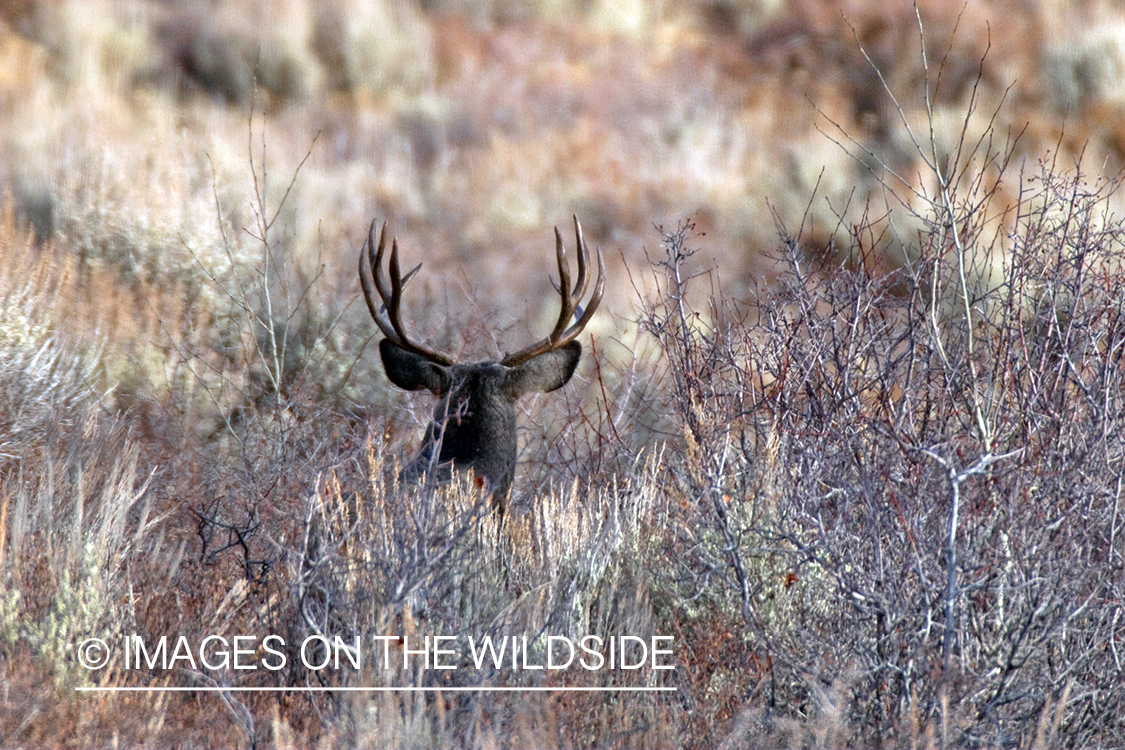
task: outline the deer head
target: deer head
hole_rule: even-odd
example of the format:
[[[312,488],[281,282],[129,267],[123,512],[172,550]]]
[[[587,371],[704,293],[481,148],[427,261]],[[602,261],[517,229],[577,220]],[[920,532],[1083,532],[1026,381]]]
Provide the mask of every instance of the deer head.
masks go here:
[[[376,245],[374,221],[359,259],[359,273],[366,303],[375,322],[386,337],[378,345],[386,373],[393,384],[408,390],[428,390],[439,398],[419,453],[402,473],[408,480],[426,474],[443,481],[455,471],[470,470],[481,480],[502,514],[512,484],[517,454],[516,401],[529,392],[549,392],[564,386],[573,375],[581,354],[581,344],[576,340],[598,307],[604,291],[604,262],[598,251],[598,277],[588,303],[583,310],[581,303],[589,287],[589,256],[580,224],[574,217],[578,275],[574,286],[560,232],[555,230],[561,309],[554,330],[546,337],[497,361],[457,363],[448,354],[410,340],[401,319],[402,289],[421,264],[403,278],[400,270],[397,240],[393,240],[388,264],[389,280],[382,269],[387,228],[384,222]]]

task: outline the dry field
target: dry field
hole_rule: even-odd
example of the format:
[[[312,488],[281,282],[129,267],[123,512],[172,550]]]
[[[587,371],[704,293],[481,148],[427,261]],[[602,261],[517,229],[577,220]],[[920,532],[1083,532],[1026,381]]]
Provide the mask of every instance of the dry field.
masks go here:
[[[186,0],[0,0],[0,747],[1112,748],[1125,746],[1125,230],[1119,178],[1125,165],[1125,6],[1110,0],[883,0],[539,0]],[[585,333],[578,375],[561,391],[522,402],[519,469],[502,528],[473,484],[405,486],[397,468],[417,448],[433,397],[399,392],[384,377],[355,265],[371,220],[388,221],[407,266],[426,263],[408,289],[405,316],[415,336],[467,360],[495,358],[544,335],[557,317],[552,230],[576,215],[607,261],[607,297]],[[532,669],[589,635],[651,652],[639,667]],[[484,637],[519,641],[521,659],[481,665],[474,648]],[[443,638],[442,669],[406,654],[427,638]],[[342,668],[313,666],[337,637]],[[110,646],[95,670],[93,637]]]

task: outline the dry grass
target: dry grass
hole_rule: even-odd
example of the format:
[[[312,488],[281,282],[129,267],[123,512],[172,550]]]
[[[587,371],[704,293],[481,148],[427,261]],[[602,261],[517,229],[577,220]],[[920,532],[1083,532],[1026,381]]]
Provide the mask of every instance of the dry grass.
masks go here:
[[[0,669],[0,735],[15,747],[951,747],[1115,747],[1125,741],[1120,690],[1122,243],[1116,175],[1124,160],[1121,10],[1108,3],[1027,5],[993,0],[952,13],[945,3],[790,2],[251,2],[56,2],[0,1]],[[417,335],[472,360],[508,350],[551,326],[550,229],[574,212],[606,254],[611,282],[577,376],[565,390],[523,404],[520,465],[510,513],[499,531],[474,485],[399,487],[396,466],[419,437],[430,399],[394,393],[369,346],[375,330],[357,296],[354,259],[372,217],[388,218],[408,264],[426,262],[405,303]],[[525,636],[539,658],[549,636],[674,635],[675,670],[564,672],[471,669],[463,646],[451,673],[412,669],[328,673],[299,668],[247,671],[182,663],[172,670],[127,668],[121,648],[100,672],[79,666],[82,640],[274,633],[292,647],[308,636]],[[79,694],[83,686],[296,687],[312,685],[447,688],[430,693]],[[451,693],[472,686],[674,686],[674,693]]]

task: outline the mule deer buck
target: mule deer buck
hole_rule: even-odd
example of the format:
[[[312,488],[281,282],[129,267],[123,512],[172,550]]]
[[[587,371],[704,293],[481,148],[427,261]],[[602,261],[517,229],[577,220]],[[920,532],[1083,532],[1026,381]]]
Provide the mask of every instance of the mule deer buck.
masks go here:
[[[576,340],[596,310],[604,292],[604,263],[599,249],[597,257],[598,275],[592,295],[583,309],[581,304],[589,285],[589,255],[579,221],[574,217],[578,275],[574,287],[562,239],[556,226],[555,232],[561,308],[555,327],[548,336],[495,362],[456,363],[450,355],[410,339],[401,318],[402,291],[417,267],[403,279],[400,269],[397,240],[393,240],[388,264],[389,280],[382,269],[386,240],[385,222],[376,245],[374,221],[359,259],[359,274],[368,310],[385,337],[378,346],[386,373],[393,384],[408,390],[428,390],[439,398],[419,453],[402,473],[406,480],[428,475],[442,482],[452,477],[454,471],[469,470],[481,482],[502,519],[514,475],[517,454],[516,401],[527,393],[554,391],[569,382],[581,355],[581,344]]]

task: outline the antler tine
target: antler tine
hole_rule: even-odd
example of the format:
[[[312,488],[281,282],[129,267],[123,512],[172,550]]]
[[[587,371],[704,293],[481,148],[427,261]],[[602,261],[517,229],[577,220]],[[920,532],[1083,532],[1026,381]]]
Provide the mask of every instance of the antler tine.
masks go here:
[[[560,284],[558,288],[561,299],[560,315],[552,334],[538,342],[505,357],[500,363],[506,366],[515,366],[537,356],[559,348],[571,342],[582,332],[600,303],[604,290],[604,261],[599,248],[598,253],[598,277],[591,299],[583,311],[578,303],[585,294],[588,283],[588,253],[577,217],[574,217],[578,259],[578,282],[573,294],[570,287],[571,279],[560,234],[556,228],[556,252],[560,273]],[[567,329],[566,324],[574,316],[576,309],[581,310],[580,318]]]
[[[389,286],[382,269],[382,260],[385,252],[386,222],[382,226],[377,247],[374,239],[375,224],[373,220],[359,260],[359,274],[366,303],[374,321],[386,337],[402,348],[423,356],[438,364],[451,365],[455,362],[449,355],[432,348],[411,341],[401,320],[401,303],[402,291],[406,283],[420,269],[421,263],[408,273],[404,279],[401,274],[398,256],[397,239],[393,240],[389,264],[391,276]],[[372,281],[383,303],[382,307],[376,304],[372,288]]]
[[[407,341],[408,337],[401,319],[401,304],[403,285],[399,262],[397,243],[397,237],[392,242],[392,248],[389,262],[390,284],[391,295],[390,300],[389,318],[396,332],[402,341]],[[378,284],[382,273],[382,267],[381,263],[376,269]],[[385,279],[381,285],[381,287],[385,286]]]
[[[387,296],[373,270],[378,267],[376,257],[381,258],[383,252],[386,226],[384,222],[378,249],[378,255],[375,254],[375,221],[372,221],[367,239],[359,256],[359,275],[366,304],[373,319],[386,337],[394,339],[396,343],[402,343],[390,322],[384,314]],[[375,301],[372,286],[373,279],[378,288],[379,296],[384,300],[384,304],[381,308]],[[365,268],[365,259],[367,263]]]
[[[571,295],[571,282],[569,266],[565,254],[565,250],[562,239],[557,227],[555,227],[556,247],[556,253],[560,279],[560,283],[557,288],[562,299],[560,313],[555,326],[548,339],[555,340],[562,334],[574,313],[574,301]]]
[[[572,215],[575,228],[575,232],[577,248],[576,251],[578,259],[578,278],[577,283],[572,293],[572,298],[576,304],[585,296],[589,281],[588,272],[589,252],[584,240],[582,229],[576,215]]]
[[[603,258],[599,248],[597,257],[598,263],[598,277],[594,291],[585,310],[581,312],[579,319],[573,327],[573,334],[568,333],[564,335],[565,341],[558,344],[567,343],[578,335],[585,327],[598,307],[602,299],[605,285],[605,271]]]

